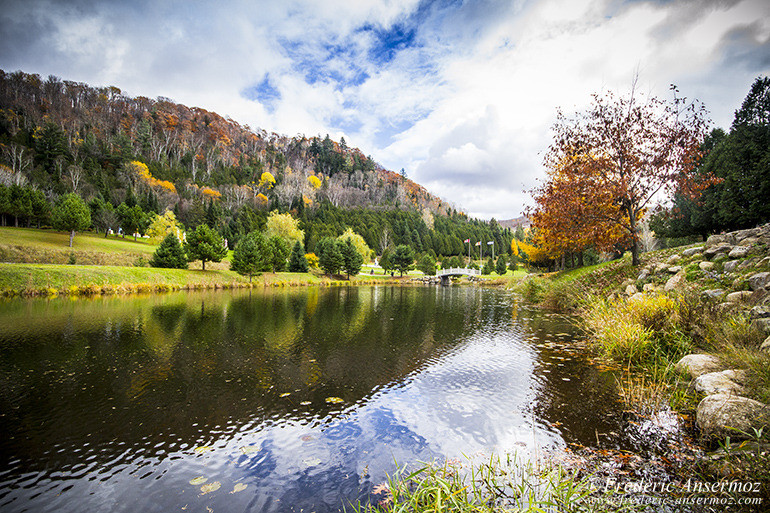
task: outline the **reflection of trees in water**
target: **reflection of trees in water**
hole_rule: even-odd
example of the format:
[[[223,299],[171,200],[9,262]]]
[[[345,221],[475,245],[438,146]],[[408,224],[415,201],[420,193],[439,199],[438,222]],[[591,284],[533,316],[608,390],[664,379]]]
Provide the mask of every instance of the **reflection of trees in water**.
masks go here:
[[[0,419],[0,428],[16,438],[0,443],[0,455],[19,458],[34,467],[41,461],[59,460],[58,464],[74,463],[87,454],[103,461],[126,449],[112,445],[117,439],[129,446],[145,447],[152,441],[163,444],[164,451],[183,440],[192,445],[212,427],[273,417],[329,413],[324,397],[339,396],[352,404],[380,386],[400,379],[421,366],[442,347],[450,347],[475,325],[478,305],[468,308],[461,293],[434,288],[342,288],[322,289],[268,289],[231,293],[171,294],[164,296],[70,303],[66,309],[57,304],[53,317],[61,328],[52,338],[49,324],[29,327],[22,336],[0,343],[0,409],[7,414]],[[80,457],[50,448],[81,444],[87,439],[92,449]],[[298,403],[311,401],[297,413]]]

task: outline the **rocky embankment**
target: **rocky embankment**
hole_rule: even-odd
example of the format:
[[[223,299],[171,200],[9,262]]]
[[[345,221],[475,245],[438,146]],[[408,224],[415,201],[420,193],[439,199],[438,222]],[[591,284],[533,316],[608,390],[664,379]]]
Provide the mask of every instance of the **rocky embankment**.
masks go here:
[[[770,254],[770,223],[757,228],[710,236],[704,245],[686,248],[670,255],[666,261],[653,263],[642,269],[637,279],[624,284],[624,292],[632,297],[652,291],[672,292],[689,286],[701,288],[701,294],[717,303],[719,309],[727,309],[748,316],[753,327],[763,333],[766,338],[756,350],[770,352]],[[697,406],[696,423],[703,436],[713,438],[749,438],[757,430],[770,425],[770,406],[746,397],[747,372],[743,369],[728,368],[715,356],[708,354],[690,354],[678,361],[677,367],[691,377],[694,389],[705,396]]]

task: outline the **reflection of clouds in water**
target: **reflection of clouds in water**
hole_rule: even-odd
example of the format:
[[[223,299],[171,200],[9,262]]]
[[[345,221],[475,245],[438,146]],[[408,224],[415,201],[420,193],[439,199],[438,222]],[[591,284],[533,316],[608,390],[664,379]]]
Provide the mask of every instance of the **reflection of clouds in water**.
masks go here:
[[[480,451],[511,451],[522,448],[522,444],[533,450],[535,443],[541,447],[563,444],[561,437],[537,423],[533,428],[529,405],[535,400],[532,379],[534,351],[503,333],[492,335],[484,335],[461,346],[425,369],[413,375],[397,393],[391,392],[372,401],[381,400],[404,425],[427,440],[433,450],[448,457],[455,457]]]
[[[349,498],[367,491],[371,481],[379,482],[398,465],[420,461],[468,456],[480,452],[509,452],[564,445],[561,437],[531,417],[531,405],[536,399],[532,379],[535,351],[505,333],[491,335],[484,334],[462,345],[401,382],[397,387],[382,389],[365,402],[351,408],[338,417],[326,421],[319,419],[281,422],[261,432],[247,435],[260,448],[258,452],[237,458],[235,465],[268,494],[272,496],[280,489],[281,501],[301,501],[303,497],[323,495],[332,505],[335,492]]]

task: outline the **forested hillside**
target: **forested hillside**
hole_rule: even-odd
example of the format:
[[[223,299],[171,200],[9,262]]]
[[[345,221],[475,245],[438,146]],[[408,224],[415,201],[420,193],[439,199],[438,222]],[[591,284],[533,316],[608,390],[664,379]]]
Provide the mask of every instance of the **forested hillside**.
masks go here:
[[[187,229],[204,223],[219,231],[233,245],[247,232],[263,228],[269,210],[289,211],[301,220],[308,252],[320,237],[340,234],[349,226],[362,235],[372,249],[394,244],[408,244],[417,251],[445,255],[467,253],[466,239],[498,241],[498,249],[510,246],[510,232],[494,224],[473,220],[398,173],[385,170],[362,151],[326,137],[289,137],[245,126],[204,109],[184,106],[165,98],[129,97],[116,87],[92,87],[85,84],[20,72],[0,72],[0,215],[2,224],[48,225],[51,208],[64,194],[75,193],[89,203],[93,229],[105,232],[110,229],[142,233],[154,215],[170,210]]]

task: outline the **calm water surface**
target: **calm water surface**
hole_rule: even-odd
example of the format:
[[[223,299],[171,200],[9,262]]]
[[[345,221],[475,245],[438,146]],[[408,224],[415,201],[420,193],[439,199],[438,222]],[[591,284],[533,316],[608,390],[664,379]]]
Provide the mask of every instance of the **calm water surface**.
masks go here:
[[[528,454],[576,443],[595,446],[597,433],[617,432],[621,415],[611,376],[592,367],[579,353],[562,347],[574,335],[569,319],[527,307],[506,291],[464,287],[364,287],[237,291],[71,300],[0,301],[0,510],[7,511],[289,511],[336,511],[349,501],[364,500],[398,465],[470,455],[514,452]]]

